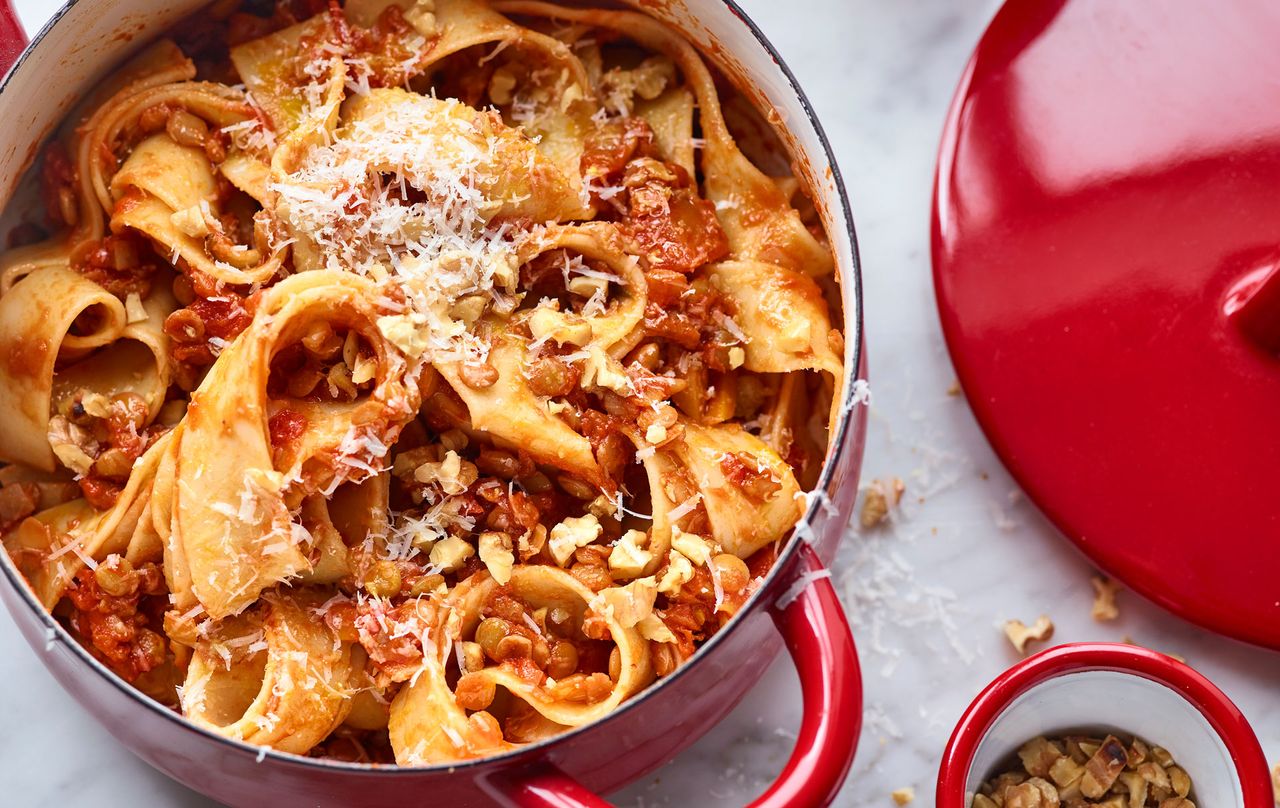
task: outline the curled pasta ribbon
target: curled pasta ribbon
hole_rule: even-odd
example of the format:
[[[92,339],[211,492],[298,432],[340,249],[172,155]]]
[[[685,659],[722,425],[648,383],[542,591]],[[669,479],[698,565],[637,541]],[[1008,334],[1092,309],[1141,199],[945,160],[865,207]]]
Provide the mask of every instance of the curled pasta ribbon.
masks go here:
[[[123,554],[130,562],[139,564],[158,560],[162,553],[161,541],[148,514],[156,472],[171,442],[171,434],[165,434],[139,458],[127,483],[112,507],[104,511],[95,510],[85,499],[76,499],[42,511],[20,525],[5,538],[6,547],[16,559],[34,593],[47,609],[52,609],[65,594],[76,574],[87,565],[86,559],[101,561],[111,554]]]
[[[364,161],[365,182],[371,185],[377,173],[402,173],[410,184],[427,188],[436,178],[431,175],[440,169],[440,155],[448,155],[467,166],[466,183],[479,191],[483,199],[476,210],[485,221],[498,223],[510,220],[554,221],[570,217],[577,210],[568,179],[558,168],[540,154],[529,138],[502,123],[495,113],[480,111],[455,101],[435,99],[398,89],[374,89],[343,104],[341,124],[329,138],[335,151],[318,149],[314,138],[278,149],[272,163],[273,187],[293,191],[277,195],[276,207],[285,221],[294,222],[297,238],[312,237],[289,208],[293,200],[329,191],[324,183],[311,188],[305,174],[308,163],[334,156]],[[417,156],[406,165],[406,150],[421,151],[425,142],[441,152],[428,157],[426,165],[417,164]],[[412,218],[404,224],[409,235],[416,226]],[[298,137],[307,130],[303,127],[294,134]]]
[[[208,220],[216,219],[219,212],[216,208],[217,186],[213,168],[202,149],[178,144],[162,132],[147,138],[137,145],[111,181],[111,191],[116,200],[111,221],[113,229],[131,228],[143,233],[174,256],[182,257],[192,268],[222,282],[235,285],[262,283],[276,274],[282,267],[288,247],[281,247],[255,266],[249,265],[260,258],[256,250],[245,250],[244,267],[209,257],[203,236],[209,232]]]
[[[361,673],[351,645],[341,642],[312,610],[320,604],[320,597],[302,591],[289,594],[275,593],[264,595],[260,609],[225,621],[213,629],[211,637],[198,639],[180,694],[184,715],[197,725],[233,739],[297,754],[305,754],[346,719]]]
[[[527,378],[529,358],[524,339],[495,329],[487,362],[497,371],[497,380],[489,387],[475,388],[464,382],[462,361],[436,363],[437,369],[467,406],[472,426],[486,433],[500,445],[519,448],[539,462],[564,470],[601,488],[613,488],[596,461],[589,441],[552,413],[549,401],[532,393]],[[617,379],[625,378],[615,355],[631,348],[629,338],[640,326],[647,299],[647,284],[637,263],[621,251],[620,239],[614,226],[604,222],[570,226],[552,226],[529,242],[518,258],[522,264],[548,250],[563,249],[603,262],[615,276],[624,296],[601,314],[588,316],[542,308],[531,313],[545,339],[576,340],[590,353],[589,362],[609,366]]]
[[[647,685],[653,678],[647,643],[640,635],[632,622],[627,626],[624,617],[607,608],[597,611],[594,607],[600,605],[595,594],[566,571],[550,566],[521,566],[514,569],[508,587],[519,599],[533,608],[564,609],[574,626],[579,626],[590,613],[604,620],[621,659],[620,673],[607,698],[591,704],[570,701],[557,697],[555,689],[542,685],[533,685],[523,679],[508,665],[486,666],[479,674],[528,704],[546,719],[561,726],[573,727],[592,722],[612,711],[627,698]],[[467,622],[478,619],[478,613],[467,616]]]
[[[674,527],[700,533],[709,532],[725,551],[744,559],[787,534],[801,515],[800,487],[789,465],[768,445],[736,424],[701,426],[682,420],[680,436],[642,460],[650,487],[653,523],[649,549],[655,555],[646,572],[650,572],[669,551]],[[724,460],[730,455],[753,472],[765,475],[772,481],[763,495],[751,492],[729,477]],[[705,517],[705,523],[694,525],[698,517]]]
[[[496,370],[497,380],[486,388],[473,388],[462,379],[462,362],[437,363],[437,369],[467,407],[472,428],[488,434],[497,445],[519,448],[537,461],[567,471],[598,486],[608,484],[595,458],[590,442],[551,412],[549,402],[533,394],[525,374],[528,365],[526,345],[518,336],[499,333],[492,338],[487,362]]]
[[[125,130],[136,125],[138,117],[147,109],[162,104],[179,106],[219,128],[251,119],[255,116],[243,93],[224,85],[208,82],[184,81],[154,86],[132,86],[123,90],[104,105],[89,123],[81,146],[86,162],[79,167],[86,172],[93,195],[104,210],[111,210],[114,200],[109,182],[116,168],[114,159],[107,160],[106,156],[114,154]]]
[[[534,316],[550,322],[542,328],[552,339],[562,342],[580,326],[585,326],[585,337],[590,344],[615,357],[622,355],[635,346],[625,339],[636,333],[642,322],[647,301],[647,281],[637,261],[623,251],[622,239],[615,226],[604,222],[592,222],[583,224],[550,226],[524,244],[518,257],[522,265],[540,254],[559,248],[606,264],[624,296],[600,314],[586,315],[543,309],[535,311]]]
[[[0,295],[6,294],[20,280],[38,269],[64,267],[70,263],[71,246],[65,238],[55,238],[6,251],[0,259]]]
[[[500,0],[493,5],[499,12],[553,18],[610,29],[647,47],[667,55],[681,69],[695,96],[705,145],[702,162],[706,198],[715,203],[718,218],[728,240],[732,257],[765,261],[811,275],[828,275],[835,266],[829,248],[806,228],[782,188],[741,153],[725,123],[713,77],[695,48],[657,20],[636,12],[569,8],[532,0]]]
[[[341,483],[375,474],[385,452],[417,410],[419,394],[401,354],[377,332],[376,292],[371,281],[345,273],[318,271],[292,276],[265,292],[253,322],[221,355],[193,397],[175,447],[170,544],[181,558],[170,585],[181,601],[185,587],[215,620],[241,611],[269,587],[311,569],[310,538],[292,522],[290,508],[311,493],[330,493]],[[276,468],[268,425],[271,406],[266,390],[274,354],[302,338],[318,322],[357,331],[374,350],[375,371],[373,392],[366,398],[347,403],[297,401],[289,404],[308,424],[302,440],[280,452],[281,468]]]
[[[52,408],[59,399],[85,389],[108,396],[134,391],[147,401],[150,419],[158,412],[169,384],[168,341],[161,324],[172,302],[167,292],[158,288],[145,303],[146,319],[131,324],[122,301],[64,264],[39,268],[28,274],[0,298],[0,411],[6,412],[10,431],[0,446],[0,459],[52,472],[58,465],[49,437]],[[62,365],[55,376],[55,365]]]
[[[568,45],[552,36],[515,24],[484,3],[476,0],[436,0],[432,2],[357,0],[346,5],[345,12],[353,22],[369,27],[389,5],[398,5],[406,20],[431,43],[420,67],[425,70],[449,56],[471,47],[487,44],[497,45],[492,54],[507,48],[520,51],[523,59],[544,64],[555,69],[544,71],[552,86],[545,88],[556,102],[542,105],[533,120],[521,123],[524,129],[536,139],[538,151],[556,166],[567,182],[568,192],[558,200],[565,208],[558,220],[591,218],[593,209],[584,199],[579,167],[583,149],[583,139],[592,126],[590,105],[575,103],[589,98],[592,93],[587,71]]]
[[[271,35],[231,48],[231,58],[257,103],[261,105],[278,136],[288,135],[272,159],[275,181],[296,168],[306,150],[319,141],[314,136],[322,130],[334,131],[337,106],[333,101],[342,102],[347,77],[357,80],[339,56],[331,61],[321,108],[309,113],[298,87],[288,80],[305,40],[333,35],[328,17],[316,17]],[[374,0],[347,4],[343,12],[355,24],[370,26],[387,7],[397,4],[406,20],[427,42],[414,66],[417,71],[426,71],[445,58],[467,48],[488,43],[517,46],[562,69],[551,73],[574,89],[571,97],[584,98],[591,92],[585,70],[566,45],[550,36],[515,25],[475,0],[440,0],[434,3],[392,3]],[[494,173],[512,189],[510,194],[490,194],[492,198],[529,199],[532,203],[500,214],[513,217],[530,216],[534,221],[563,220],[588,216],[591,208],[583,206],[577,166],[582,148],[556,151],[546,139],[536,146],[526,141],[529,150],[539,153],[539,160],[533,163],[524,155],[500,148]],[[385,105],[378,98],[395,98],[396,90],[376,90],[353,99],[358,109],[344,112],[345,122],[370,117]],[[474,119],[449,121],[461,131],[477,126],[485,129],[485,113],[460,109],[454,116],[469,116]],[[326,123],[317,127],[308,123],[322,120]]]
[[[638,100],[634,112],[648,123],[653,132],[655,148],[664,161],[681,166],[691,178],[696,177],[693,126],[696,99],[690,90],[684,85],[666,88],[657,98],[650,100]]]
[[[103,210],[112,211],[112,229],[134,228],[176,256],[180,256],[194,268],[222,282],[234,284],[262,283],[279,271],[286,253],[281,248],[265,259],[250,249],[234,264],[210,258],[197,234],[208,233],[207,222],[216,218],[216,187],[212,165],[201,149],[177,144],[165,134],[153,135],[135,146],[118,170],[114,155],[126,130],[133,128],[142,112],[158,105],[178,106],[220,128],[253,119],[255,114],[243,93],[220,84],[179,80],[194,77],[194,68],[188,60],[168,59],[169,65],[155,74],[128,84],[103,104],[86,124],[77,142],[77,164],[80,181],[80,223],[72,241],[80,243],[103,236]],[[155,58],[165,59],[163,50]]]
[[[0,258],[0,294],[6,294],[18,280],[37,269],[52,266],[65,266],[75,245],[84,241],[100,239],[105,233],[104,207],[96,189],[102,178],[101,155],[95,150],[101,146],[88,136],[109,113],[114,97],[125,98],[156,86],[188,80],[195,76],[195,68],[172,41],[161,39],[109,74],[106,80],[78,103],[67,116],[60,132],[72,145],[71,151],[77,167],[76,205],[77,215],[74,227],[45,241],[5,252]],[[88,116],[83,126],[75,127]]]
[[[112,119],[132,99],[157,87],[190,81],[196,74],[195,66],[172,42],[161,41],[130,61],[89,99],[85,101],[84,107],[95,112],[71,135],[78,187],[78,220],[70,239],[74,243],[102,238],[105,233],[104,211],[109,211],[111,207],[107,173],[115,169],[115,165],[105,165],[102,149],[107,149],[107,155],[114,155],[114,144],[101,139],[107,130],[113,128]],[[136,108],[133,120],[145,107]],[[72,115],[67,120],[78,120],[78,116]]]
[[[736,306],[735,320],[746,336],[744,368],[757,373],[788,373],[804,370],[816,370],[830,375],[834,383],[842,375],[842,361],[832,348],[829,337],[832,328],[826,300],[819,286],[810,278],[775,265],[757,261],[726,261],[707,267],[707,278],[714,287],[731,298]]]
[[[277,183],[287,181],[290,173],[298,168],[308,151],[317,146],[330,142],[339,123],[339,113],[345,94],[346,65],[339,57],[329,60],[327,82],[323,85],[320,104],[307,115],[293,121],[291,127],[279,132],[282,139],[279,146],[272,152],[268,172],[269,181],[263,206],[288,228],[295,243],[293,247],[294,269],[299,272],[323,268],[326,263],[321,249],[309,235],[287,225],[287,209],[281,202],[281,195],[274,190]]]
[[[392,745],[400,765],[425,765],[469,758],[510,748],[514,744],[490,733],[487,722],[477,720],[457,705],[444,673],[454,640],[471,636],[480,620],[480,608],[498,585],[487,573],[479,573],[456,587],[444,601],[451,621],[440,621],[436,646],[444,651],[428,657],[418,678],[403,688],[392,702],[389,727]],[[516,566],[507,585],[509,592],[531,608],[563,609],[572,625],[578,628],[589,614],[604,620],[620,657],[619,675],[606,698],[590,703],[558,697],[555,686],[530,683],[508,665],[490,665],[469,675],[482,677],[529,706],[548,724],[560,729],[583,725],[604,716],[653,680],[648,644],[635,628],[635,621],[602,606],[595,594],[565,571],[549,566]]]
[[[285,137],[298,128],[306,116],[307,102],[297,81],[306,79],[296,76],[295,61],[300,58],[304,38],[314,40],[326,37],[330,29],[328,15],[321,14],[271,34],[230,47],[230,58],[249,93],[265,115],[277,136]],[[341,84],[342,76],[331,72],[328,78],[331,86],[335,79]]]
[[[751,372],[785,374],[806,370],[818,371],[827,374],[832,393],[827,428],[833,430],[840,413],[841,387],[844,382],[843,362],[830,341],[832,329],[828,306],[823,292],[812,278],[777,265],[756,261],[725,261],[709,266],[706,271],[709,283],[734,302],[735,320],[746,337],[744,367]],[[789,395],[780,397],[779,404],[785,407],[790,402],[802,406],[791,393],[799,393],[799,386],[795,378],[788,376],[784,379]],[[793,420],[780,415],[771,419],[775,432],[791,425]],[[770,442],[778,449],[782,444],[781,435],[773,435]]]

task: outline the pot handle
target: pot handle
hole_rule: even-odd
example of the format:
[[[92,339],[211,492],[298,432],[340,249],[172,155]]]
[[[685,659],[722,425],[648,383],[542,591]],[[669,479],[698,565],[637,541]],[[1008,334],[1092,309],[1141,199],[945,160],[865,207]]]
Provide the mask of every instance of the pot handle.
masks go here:
[[[0,0],[0,76],[5,75],[15,63],[26,46],[28,39],[12,4],[12,0]]]
[[[795,750],[777,780],[749,808],[804,808],[831,803],[852,765],[861,726],[862,710],[861,676],[854,641],[828,572],[811,547],[806,544],[799,548],[795,589],[789,590],[769,609],[796,667],[803,695],[804,713]],[[494,786],[491,795],[513,808],[604,808],[610,804],[558,769],[549,766]]]

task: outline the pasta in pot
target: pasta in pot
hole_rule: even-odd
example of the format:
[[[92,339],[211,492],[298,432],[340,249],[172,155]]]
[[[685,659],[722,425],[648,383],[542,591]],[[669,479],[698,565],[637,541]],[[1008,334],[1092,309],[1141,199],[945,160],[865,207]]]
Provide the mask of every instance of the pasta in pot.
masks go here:
[[[213,733],[286,752],[401,765],[445,764],[514,748],[599,719],[689,658],[760,586],[817,478],[845,378],[831,251],[799,178],[767,176],[737,143],[720,105],[729,86],[683,38],[638,12],[563,7],[525,0],[350,0],[344,6],[285,0],[266,13],[215,3],[119,68],[75,112],[44,152],[39,171],[43,218],[23,222],[0,261],[0,409],[9,431],[0,451],[0,528],[6,549],[38,597],[99,660],[145,692]]]

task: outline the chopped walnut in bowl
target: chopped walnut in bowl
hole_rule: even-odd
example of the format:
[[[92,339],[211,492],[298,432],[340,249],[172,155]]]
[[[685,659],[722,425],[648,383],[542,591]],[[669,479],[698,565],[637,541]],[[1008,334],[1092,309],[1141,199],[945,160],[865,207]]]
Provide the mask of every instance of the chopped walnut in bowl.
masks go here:
[[[1089,806],[1104,808],[1195,808],[1190,777],[1165,748],[1151,745],[1135,737],[1126,743],[1113,734],[1102,738],[1074,735],[1066,735],[1053,740],[1037,737],[1022,745],[1017,752],[1017,759],[999,774],[987,780],[973,797],[971,808],[1082,808]]]

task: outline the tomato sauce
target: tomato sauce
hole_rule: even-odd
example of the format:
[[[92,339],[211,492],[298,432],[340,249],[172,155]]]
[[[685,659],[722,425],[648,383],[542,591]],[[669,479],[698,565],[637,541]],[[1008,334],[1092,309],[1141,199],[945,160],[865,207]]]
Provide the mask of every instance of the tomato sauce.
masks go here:
[[[156,564],[141,565],[133,574],[137,576],[132,586],[122,595],[110,595],[101,587],[93,570],[83,569],[75,576],[73,587],[66,593],[74,608],[71,617],[71,625],[75,632],[89,644],[93,653],[124,679],[131,682],[164,663],[168,652],[167,643],[161,634],[150,627],[163,625],[159,615],[166,601],[163,575]]]

